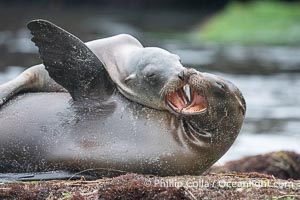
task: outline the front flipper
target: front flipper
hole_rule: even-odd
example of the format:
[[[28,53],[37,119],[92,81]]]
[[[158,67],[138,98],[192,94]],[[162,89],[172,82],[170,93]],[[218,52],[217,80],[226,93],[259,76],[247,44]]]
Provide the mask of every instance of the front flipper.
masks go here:
[[[49,74],[45,68],[42,64],[31,67],[20,74],[20,75],[13,79],[1,85],[0,86],[0,107],[13,97],[20,93],[27,92],[66,92],[66,89],[64,88],[60,85],[56,83],[53,79],[49,77]]]
[[[51,78],[68,90],[72,97],[76,101],[80,101],[88,99],[94,99],[107,100],[111,95],[115,87],[102,63],[92,51],[80,40],[78,38],[50,22],[43,20],[34,20],[27,25],[33,36],[32,40],[39,49],[40,56]]]
[[[87,175],[79,175],[66,171],[50,171],[48,172],[44,172],[24,173],[0,173],[0,182],[11,182],[30,181],[38,181],[57,180],[77,180],[83,178],[86,180],[94,180],[98,178],[96,177],[95,177]]]

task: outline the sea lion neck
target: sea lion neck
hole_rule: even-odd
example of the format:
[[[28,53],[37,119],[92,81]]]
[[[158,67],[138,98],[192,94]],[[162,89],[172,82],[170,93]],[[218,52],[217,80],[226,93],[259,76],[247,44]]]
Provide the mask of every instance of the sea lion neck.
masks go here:
[[[108,38],[96,40],[86,43],[86,44],[95,54],[104,65],[110,77],[117,87],[123,90],[127,90],[126,86],[123,81],[133,69],[133,66],[127,66],[126,64],[130,61],[132,53],[137,50],[143,48],[142,44],[135,38],[129,35],[125,34],[121,34]]]

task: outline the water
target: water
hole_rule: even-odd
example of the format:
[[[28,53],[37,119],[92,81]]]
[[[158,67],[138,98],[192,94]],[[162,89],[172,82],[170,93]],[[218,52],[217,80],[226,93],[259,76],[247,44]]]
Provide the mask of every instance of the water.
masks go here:
[[[16,66],[11,66],[7,67],[2,73],[0,70],[0,84],[4,83],[14,78],[23,71],[24,71],[24,67]]]
[[[219,162],[221,163],[230,160],[240,158],[244,156],[253,155],[275,151],[288,150],[295,151],[300,153],[300,103],[300,74],[279,74],[270,76],[256,75],[237,75],[219,74],[236,84],[242,91],[247,103],[246,119],[241,132],[233,146],[223,157]]]
[[[127,12],[118,12],[94,10],[78,12],[56,12],[54,16],[49,10],[42,14],[36,10],[38,17],[32,12],[22,19],[14,9],[0,9],[3,13],[10,17],[11,21],[15,20],[15,24],[11,24],[6,28],[2,23],[6,22],[0,20],[0,79],[0,84],[12,79],[27,67],[40,62],[36,54],[37,50],[31,42],[29,32],[24,27],[29,18],[46,18],[55,21],[80,38],[84,41],[114,35],[118,33],[131,33],[141,40],[146,46],[157,46],[165,48],[181,55],[183,63],[189,66],[203,66],[202,70],[210,71],[210,69],[219,70],[213,72],[235,83],[241,90],[247,102],[247,108],[246,119],[241,132],[233,146],[218,163],[240,158],[244,156],[283,150],[291,150],[300,153],[300,89],[300,74],[290,72],[300,70],[298,55],[294,55],[300,48],[280,48],[280,57],[278,57],[278,51],[265,49],[259,51],[269,53],[254,55],[250,52],[256,51],[256,49],[244,54],[242,59],[229,56],[230,62],[220,61],[214,48],[201,47],[175,36],[195,26],[196,18],[194,13],[166,12],[154,12],[155,16],[149,12]],[[251,62],[257,58],[262,59],[263,62]],[[252,55],[250,59],[244,59],[248,55]],[[270,75],[259,75],[266,72]],[[156,20],[152,20],[154,16]]]

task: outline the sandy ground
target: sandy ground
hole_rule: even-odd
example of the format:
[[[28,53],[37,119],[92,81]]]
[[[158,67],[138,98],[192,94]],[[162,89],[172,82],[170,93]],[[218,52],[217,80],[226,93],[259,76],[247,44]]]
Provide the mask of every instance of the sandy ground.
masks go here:
[[[135,174],[128,174],[113,178],[105,178],[94,181],[49,181],[33,182],[11,183],[0,183],[0,199],[46,199],[50,200],[55,199],[70,199],[74,200],[89,199],[290,199],[300,199],[300,180],[287,180],[277,179],[272,176],[256,173],[247,173],[231,174],[211,174],[204,176],[185,176],[163,177],[148,176]]]

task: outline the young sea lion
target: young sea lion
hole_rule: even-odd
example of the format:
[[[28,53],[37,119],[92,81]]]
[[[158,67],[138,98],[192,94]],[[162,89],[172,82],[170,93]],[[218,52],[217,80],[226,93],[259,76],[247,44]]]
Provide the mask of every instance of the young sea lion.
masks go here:
[[[39,48],[42,60],[53,82],[53,88],[70,92],[45,93],[28,93],[18,96],[7,102],[0,110],[0,158],[0,173],[6,173],[45,172],[55,170],[64,170],[66,174],[91,171],[91,169],[101,171],[96,177],[104,175],[109,175],[113,172],[132,172],[165,176],[171,175],[198,174],[204,171],[220,158],[231,146],[238,134],[243,123],[246,107],[244,99],[238,88],[231,83],[217,76],[182,67],[177,57],[160,49],[166,57],[166,63],[162,65],[151,65],[160,61],[150,61],[159,57],[148,57],[134,51],[129,55],[136,55],[131,59],[125,56],[123,60],[118,60],[122,64],[108,64],[109,60],[103,58],[115,53],[96,55],[85,44],[75,37],[47,21],[38,20],[31,22],[28,26],[34,36],[33,40]],[[135,65],[129,68],[117,66],[126,66],[126,62]],[[145,50],[141,47],[136,47],[140,52]],[[53,173],[53,178],[58,177]],[[153,48],[154,53],[158,52]],[[94,52],[98,51],[95,47]]]

